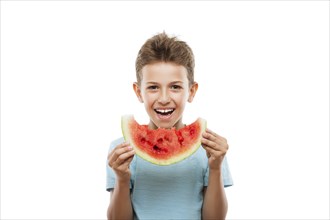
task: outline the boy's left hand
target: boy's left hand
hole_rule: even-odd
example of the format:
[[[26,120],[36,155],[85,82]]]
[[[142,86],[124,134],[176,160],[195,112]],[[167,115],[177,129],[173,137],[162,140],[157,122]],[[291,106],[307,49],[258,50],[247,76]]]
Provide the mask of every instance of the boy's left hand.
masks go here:
[[[205,150],[206,150],[207,156],[209,159],[209,168],[214,170],[215,169],[216,169],[220,170],[221,164],[224,157],[229,147],[227,143],[227,140],[214,132],[207,128],[205,132],[202,135],[202,145]]]

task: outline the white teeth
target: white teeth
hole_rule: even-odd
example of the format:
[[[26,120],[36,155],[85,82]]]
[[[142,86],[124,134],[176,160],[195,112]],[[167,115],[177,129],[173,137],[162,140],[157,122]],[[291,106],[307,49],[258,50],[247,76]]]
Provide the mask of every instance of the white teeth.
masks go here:
[[[165,114],[171,112],[175,110],[173,109],[155,109],[156,112],[163,113]]]

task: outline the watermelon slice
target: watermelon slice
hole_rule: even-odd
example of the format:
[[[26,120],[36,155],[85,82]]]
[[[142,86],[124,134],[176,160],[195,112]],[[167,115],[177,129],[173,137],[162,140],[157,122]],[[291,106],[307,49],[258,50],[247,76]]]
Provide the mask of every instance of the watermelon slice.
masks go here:
[[[188,157],[196,151],[200,147],[202,134],[206,128],[206,121],[199,117],[195,122],[178,130],[174,128],[169,129],[159,128],[155,130],[148,129],[148,125],[141,125],[136,122],[133,115],[122,116],[122,130],[125,140],[128,141],[135,151],[138,156],[154,164],[161,165],[168,165],[176,163]]]

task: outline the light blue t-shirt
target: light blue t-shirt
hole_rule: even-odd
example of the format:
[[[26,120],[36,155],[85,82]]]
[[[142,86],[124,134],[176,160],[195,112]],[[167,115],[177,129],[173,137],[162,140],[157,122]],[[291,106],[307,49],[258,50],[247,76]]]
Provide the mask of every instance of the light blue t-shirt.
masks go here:
[[[208,160],[204,148],[200,147],[194,154],[182,161],[172,165],[166,166],[161,166],[155,165],[135,155],[130,165],[131,175],[130,185],[131,189],[131,199],[134,212],[134,219],[201,219],[201,214],[203,199],[203,188],[208,185]],[[222,175],[224,186],[227,187],[233,185],[231,174],[225,157],[222,163]],[[107,173],[106,186],[106,190],[109,191],[113,189],[115,185],[115,175],[113,171],[107,163],[106,168]],[[110,146],[109,152],[120,143],[124,142],[123,137],[112,142]]]

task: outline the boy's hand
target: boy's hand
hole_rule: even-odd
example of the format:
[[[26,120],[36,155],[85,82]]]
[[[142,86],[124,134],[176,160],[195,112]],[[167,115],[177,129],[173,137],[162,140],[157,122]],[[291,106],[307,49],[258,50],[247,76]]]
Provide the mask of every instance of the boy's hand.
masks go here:
[[[125,142],[117,146],[109,153],[108,158],[108,162],[109,166],[113,169],[116,175],[119,182],[128,182],[130,179],[130,175],[131,175],[130,171],[129,166],[134,157],[135,153],[131,146],[129,146],[129,143]]]
[[[209,129],[206,129],[206,132],[203,133],[202,138],[202,145],[205,150],[206,150],[207,156],[209,159],[209,168],[213,170],[216,169],[220,169],[222,161],[228,149],[228,147],[227,140]]]

